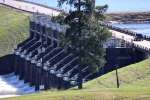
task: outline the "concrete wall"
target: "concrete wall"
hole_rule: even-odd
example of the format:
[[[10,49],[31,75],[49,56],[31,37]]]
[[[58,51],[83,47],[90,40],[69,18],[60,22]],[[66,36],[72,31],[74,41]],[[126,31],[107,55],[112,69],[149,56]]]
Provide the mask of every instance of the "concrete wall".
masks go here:
[[[14,55],[12,54],[8,55],[7,55],[0,58],[0,75],[7,74],[13,72],[14,60]]]
[[[94,75],[90,77],[92,79],[96,77],[98,77],[107,73],[116,69],[116,67],[121,68],[127,66],[127,65],[135,63],[140,61],[144,59],[146,59],[147,56],[146,53],[141,51],[137,49],[131,48],[108,48],[106,51],[106,58],[107,62],[104,67],[100,69],[99,73],[95,73]]]
[[[146,58],[148,56],[145,53],[135,49],[131,48],[108,48],[106,51],[107,55],[106,53],[106,58],[107,62],[105,66],[101,71],[100,69],[99,75],[102,74],[109,72],[115,69],[115,66],[122,67],[123,67],[130,64],[141,61],[142,60]],[[0,58],[0,75],[5,74],[6,74],[10,73],[14,71],[14,70],[13,66],[14,68],[15,55],[11,54]]]

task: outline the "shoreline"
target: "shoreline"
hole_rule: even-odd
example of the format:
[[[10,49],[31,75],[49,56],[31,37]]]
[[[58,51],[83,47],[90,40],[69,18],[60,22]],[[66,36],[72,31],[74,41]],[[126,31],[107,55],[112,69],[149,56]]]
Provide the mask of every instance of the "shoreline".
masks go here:
[[[124,13],[117,13],[105,14],[106,18],[106,21],[115,21],[123,23],[150,23],[150,12],[148,11],[146,12],[138,12]]]

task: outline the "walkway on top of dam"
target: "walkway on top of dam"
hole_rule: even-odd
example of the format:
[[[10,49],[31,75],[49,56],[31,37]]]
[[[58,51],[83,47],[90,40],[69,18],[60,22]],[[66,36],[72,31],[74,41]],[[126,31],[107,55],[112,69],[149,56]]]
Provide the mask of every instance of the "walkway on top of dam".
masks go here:
[[[138,41],[134,41],[135,37],[130,35],[125,34],[114,30],[109,30],[111,31],[113,36],[117,38],[122,39],[129,43],[130,43],[134,44],[132,45],[138,48],[143,49],[146,51],[150,52],[150,41],[146,40],[142,39],[144,40]]]
[[[23,1],[19,0],[21,1],[13,0],[0,0],[0,4],[2,4],[13,8],[27,12],[33,13],[37,13],[37,12],[48,15],[52,16],[56,16],[60,14],[60,13],[64,11],[62,10],[56,9],[54,8],[39,4],[31,2],[25,1]]]
[[[131,44],[133,45],[131,46],[138,48],[147,52],[150,54],[150,36],[140,34],[140,33],[135,32],[125,29],[120,28],[107,23],[101,22],[100,21],[100,25],[101,25],[108,28],[110,31],[111,33],[112,31],[112,36],[119,39],[123,40],[128,43]]]

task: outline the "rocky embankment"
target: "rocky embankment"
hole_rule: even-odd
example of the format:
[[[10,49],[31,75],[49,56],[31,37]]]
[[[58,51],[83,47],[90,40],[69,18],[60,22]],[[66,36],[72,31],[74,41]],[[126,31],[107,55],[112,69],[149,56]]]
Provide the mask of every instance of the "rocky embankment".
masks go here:
[[[109,21],[119,22],[128,23],[143,23],[143,22],[147,23],[145,22],[150,23],[150,12],[134,12],[132,13],[112,13],[106,14],[106,20]]]

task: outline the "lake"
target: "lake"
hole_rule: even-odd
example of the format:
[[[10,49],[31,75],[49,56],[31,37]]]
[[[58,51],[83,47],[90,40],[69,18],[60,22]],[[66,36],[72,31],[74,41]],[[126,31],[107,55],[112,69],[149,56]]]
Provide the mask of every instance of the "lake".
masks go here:
[[[114,25],[114,26],[126,29],[136,32],[146,35],[150,36],[150,23],[144,23],[136,24],[138,23],[134,24],[121,24],[123,23],[119,24],[121,23],[112,24]]]

